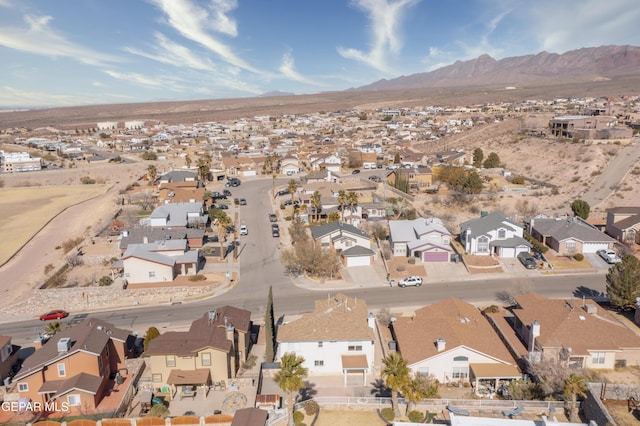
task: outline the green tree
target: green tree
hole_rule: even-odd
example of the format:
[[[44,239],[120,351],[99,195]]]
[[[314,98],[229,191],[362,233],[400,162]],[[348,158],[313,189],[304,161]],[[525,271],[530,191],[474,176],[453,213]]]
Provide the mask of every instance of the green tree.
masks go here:
[[[294,179],[290,179],[288,182],[287,187],[291,197],[292,206],[293,206],[294,196],[298,188],[298,184],[297,183]]]
[[[624,255],[619,263],[617,263],[608,270],[606,277],[607,288],[607,293],[610,299],[611,303],[619,307],[634,306],[637,297],[640,297],[640,261],[634,255]]]
[[[148,184],[150,185],[154,185],[156,179],[158,174],[156,165],[150,164],[147,168],[147,176],[149,181]]]
[[[220,255],[223,260],[224,258],[223,243],[229,227],[233,225],[233,221],[223,210],[215,208],[209,209],[209,216],[211,221],[217,228],[218,236],[218,240],[220,244]]]
[[[356,205],[357,207],[358,201],[358,194],[353,191],[349,191],[346,196],[346,200],[349,206],[350,210],[349,223],[352,223],[353,215],[353,210]]]
[[[287,408],[289,416],[289,425],[293,426],[294,397],[293,399],[294,392],[298,392],[304,385],[304,379],[307,377],[308,371],[303,365],[305,359],[292,352],[283,354],[280,361],[280,369],[273,377],[274,381],[287,395]]]
[[[322,204],[321,201],[321,196],[320,192],[317,190],[311,195],[310,200],[312,208],[313,206],[314,216],[314,220],[317,222],[319,218],[319,210]]]
[[[577,397],[580,396],[585,397],[587,388],[584,378],[575,374],[571,374],[564,382],[564,395],[570,397],[570,422],[574,423],[578,420],[577,417],[578,412],[577,401]]]
[[[340,220],[340,215],[339,213],[334,211],[334,212],[329,213],[329,214],[327,217],[327,222],[336,222]]]
[[[197,170],[198,176],[201,181],[205,182],[209,179],[208,178],[210,171],[210,157],[207,155],[203,157],[199,157],[197,163]]]
[[[590,208],[589,204],[585,201],[580,199],[575,199],[571,204],[571,209],[574,214],[585,220],[588,218],[590,212]]]
[[[340,206],[341,216],[341,221],[344,222],[344,212],[345,206],[347,202],[347,194],[345,190],[341,189],[338,193],[337,202],[338,202]]]
[[[480,148],[476,148],[473,152],[473,163],[474,167],[479,168],[483,165],[482,164],[484,158],[484,154],[482,149]]]
[[[408,415],[414,408],[415,404],[426,398],[440,398],[438,391],[438,384],[435,380],[431,380],[427,377],[420,375],[415,375],[417,376],[409,380],[409,381],[402,390],[403,394],[407,400],[406,415]]]
[[[501,162],[499,157],[497,153],[493,152],[491,152],[488,156],[486,160],[484,162],[484,168],[495,168],[500,167]]]
[[[143,343],[143,347],[145,352],[147,351],[149,343],[154,339],[160,336],[160,332],[157,328],[152,326],[153,327],[149,327],[145,335]]]
[[[63,324],[59,321],[52,321],[45,326],[45,333],[50,337],[54,336],[54,335],[63,330]]]
[[[142,158],[145,160],[154,161],[158,159],[157,154],[153,151],[146,151],[142,154]]]
[[[151,407],[151,408],[144,417],[158,417],[163,419],[168,417],[170,416],[170,412],[168,408],[163,404],[156,404]]]
[[[410,371],[408,367],[407,362],[398,352],[391,352],[388,356],[383,359],[383,368],[381,372],[381,376],[386,386],[391,389],[392,405],[396,417],[400,416],[398,401],[398,392],[404,389],[410,383]]]
[[[471,170],[467,175],[463,184],[463,188],[465,193],[472,194],[477,194],[481,192],[483,188],[482,180],[479,175],[475,170]]]
[[[192,163],[192,160],[190,156],[187,155],[185,158],[185,166],[186,164],[187,168],[191,168],[190,167]]]
[[[275,336],[275,320],[273,304],[273,299],[272,286],[269,287],[268,300],[267,307],[265,313],[265,340],[266,344],[265,353],[265,362],[273,362],[275,352],[274,348]]]

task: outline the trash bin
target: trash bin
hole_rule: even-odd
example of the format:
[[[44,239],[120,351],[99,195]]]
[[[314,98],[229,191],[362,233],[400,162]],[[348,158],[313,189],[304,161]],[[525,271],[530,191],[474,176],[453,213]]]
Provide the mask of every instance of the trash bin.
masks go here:
[[[392,278],[389,282],[390,287],[394,287],[395,283],[395,280],[393,279]]]

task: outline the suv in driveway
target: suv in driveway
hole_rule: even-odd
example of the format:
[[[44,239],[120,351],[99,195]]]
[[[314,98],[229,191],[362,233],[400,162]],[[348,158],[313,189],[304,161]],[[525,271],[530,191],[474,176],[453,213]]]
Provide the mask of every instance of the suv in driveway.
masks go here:
[[[535,259],[530,253],[526,252],[522,252],[517,255],[518,259],[523,265],[525,268],[530,269],[537,269],[537,263]]]
[[[608,263],[611,264],[619,263],[621,260],[616,253],[616,252],[610,249],[601,249],[596,252],[598,255]]]
[[[409,286],[414,286],[419,287],[422,285],[423,281],[421,277],[417,276],[410,276],[400,280],[398,283],[398,286],[403,288]]]

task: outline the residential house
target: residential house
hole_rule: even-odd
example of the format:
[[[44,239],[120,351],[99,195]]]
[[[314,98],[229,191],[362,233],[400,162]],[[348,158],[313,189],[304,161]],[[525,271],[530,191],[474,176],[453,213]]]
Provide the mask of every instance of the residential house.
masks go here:
[[[515,360],[488,321],[474,305],[456,298],[450,298],[421,308],[408,316],[399,316],[390,326],[399,351],[407,362],[409,368],[416,374],[433,377],[441,383],[472,382],[477,393],[489,389],[496,390],[507,381],[521,379],[521,373]]]
[[[126,251],[127,247],[131,244],[147,244],[150,242],[165,240],[187,240],[189,248],[202,248],[205,241],[205,235],[204,230],[192,228],[159,228],[143,227],[124,230],[118,238],[119,242],[118,246],[122,254]]]
[[[615,116],[597,115],[592,116],[562,116],[553,118],[549,123],[549,127],[551,134],[558,137],[588,139],[611,139],[615,138],[624,139],[631,138],[633,132],[630,127],[619,126],[618,120]]]
[[[371,239],[370,235],[352,225],[340,222],[331,222],[326,224],[312,227],[310,229],[312,237],[317,245],[318,243],[322,248],[333,249],[342,256],[345,266],[371,266],[375,253],[371,248]]]
[[[175,170],[158,177],[158,184],[164,184],[182,182],[194,182],[198,180],[198,175],[194,172],[183,170]]]
[[[524,227],[508,218],[500,212],[492,212],[492,213],[461,223],[460,228],[460,240],[467,254],[476,255],[495,255],[505,258],[515,258],[520,253],[529,251],[532,245],[523,238],[524,232]]]
[[[335,173],[340,173],[342,160],[339,155],[334,154],[330,154],[320,153],[318,154],[311,154],[309,157],[310,166],[312,171],[316,171],[325,169]]]
[[[425,190],[433,186],[433,173],[431,168],[426,166],[421,167],[398,168],[389,172],[386,177],[388,183],[395,187],[399,186],[400,181],[406,181],[408,184],[408,188],[416,191]]]
[[[615,207],[607,210],[606,227],[606,233],[619,241],[626,243],[633,243],[640,244],[640,207]]]
[[[560,255],[567,256],[571,256],[577,253],[595,253],[599,250],[613,248],[615,240],[595,228],[579,217],[575,216],[566,218],[553,218],[549,219],[535,218],[530,219],[529,224],[529,233],[537,240],[548,246]]]
[[[13,369],[16,365],[18,361],[18,352],[21,346],[13,345],[10,336],[0,335],[0,383],[4,383],[6,379],[12,377],[14,372]]]
[[[193,250],[189,248],[187,240],[181,240],[160,240],[152,243],[134,244],[129,244],[119,263],[111,267],[122,267],[127,285],[131,284],[171,282],[178,276],[196,275],[202,261],[199,249]]]
[[[410,257],[414,257],[426,262],[449,262],[453,250],[451,246],[451,234],[444,225],[440,219],[432,217],[430,218],[420,218],[413,220],[395,220],[389,221],[390,241],[392,251],[394,256]]]
[[[224,306],[207,312],[192,323],[188,331],[168,331],[150,341],[145,353],[152,377],[152,382],[155,389],[168,388],[173,397],[180,390],[202,387],[205,393],[212,384],[235,378],[241,364],[247,360],[251,342],[251,315],[250,311],[228,306]]]
[[[281,173],[290,176],[299,173],[301,169],[300,161],[296,158],[291,156],[287,156],[282,159],[280,163],[280,167]]]
[[[56,402],[59,408],[61,403],[68,403],[69,411],[60,411],[59,415],[84,415],[103,412],[100,403],[110,394],[116,382],[115,375],[126,381],[130,378],[125,362],[128,357],[133,355],[135,338],[130,331],[117,328],[105,321],[89,317],[82,322],[57,333],[23,362],[22,367],[13,380],[20,398],[25,399],[42,404]],[[108,409],[113,410],[111,404]]]
[[[185,228],[189,226],[194,227],[205,225],[209,217],[203,214],[203,202],[197,200],[196,202],[174,203],[164,204],[155,208],[147,219],[140,220],[142,225],[152,227]]]
[[[516,305],[510,309],[511,318],[509,322],[530,353],[530,361],[545,360],[564,363],[568,366],[579,368],[606,369],[611,370],[620,365],[637,365],[640,361],[640,337],[616,319],[614,315],[601,307],[592,299],[550,299],[535,293],[529,293],[516,297]]]
[[[252,407],[247,408],[242,408],[235,411],[231,425],[232,426],[265,426],[269,415],[268,411],[258,408]]]
[[[350,383],[349,378],[355,377],[359,384],[366,385],[368,376],[374,364],[374,344],[375,318],[369,311],[364,300],[337,294],[316,301],[313,312],[304,314],[298,319],[287,321],[278,327],[277,337],[278,347],[276,357],[277,361],[286,353],[294,352],[305,359],[304,364],[310,375],[321,375],[342,374],[345,386]]]
[[[199,181],[186,181],[182,182],[168,183],[160,184],[158,188],[158,200],[161,204],[172,203],[184,203],[200,201],[204,200],[206,189],[200,185]]]
[[[462,166],[473,163],[473,154],[469,153],[459,150],[452,150],[434,154],[435,158],[433,162],[435,164],[441,164],[453,166]]]

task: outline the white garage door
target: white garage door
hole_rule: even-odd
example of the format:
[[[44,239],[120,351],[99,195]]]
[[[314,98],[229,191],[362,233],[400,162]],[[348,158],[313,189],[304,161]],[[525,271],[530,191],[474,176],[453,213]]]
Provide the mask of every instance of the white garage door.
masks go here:
[[[368,256],[363,256],[359,257],[347,257],[347,265],[348,267],[355,266],[370,266],[370,257]]]
[[[602,249],[606,249],[608,248],[608,244],[604,243],[584,243],[582,252],[586,254],[589,253],[595,253],[599,250]]]
[[[501,257],[506,258],[512,258],[516,257],[516,250],[513,248],[509,248],[503,247],[501,250]]]

